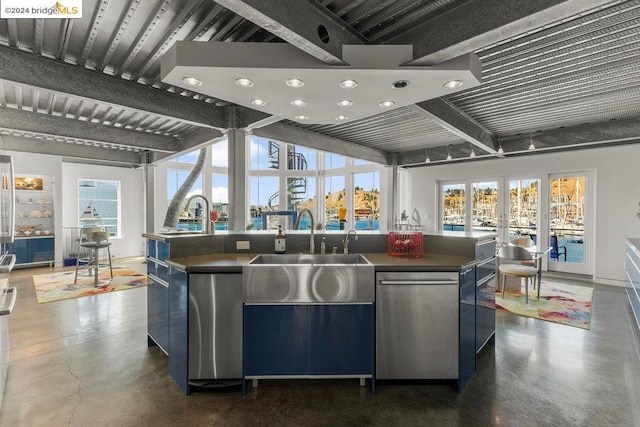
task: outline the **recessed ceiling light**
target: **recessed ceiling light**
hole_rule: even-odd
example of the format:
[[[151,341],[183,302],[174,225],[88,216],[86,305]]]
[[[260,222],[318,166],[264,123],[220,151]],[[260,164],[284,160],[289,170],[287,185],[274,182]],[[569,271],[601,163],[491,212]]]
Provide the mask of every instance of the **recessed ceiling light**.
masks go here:
[[[347,79],[342,81],[341,80],[340,85],[341,87],[347,89],[354,88],[358,85],[357,81],[351,79]]]
[[[449,81],[442,86],[449,89],[453,89],[461,87],[463,84],[463,82],[459,80],[451,80],[453,81]]]
[[[291,104],[295,106],[301,107],[306,105],[306,102],[303,100],[298,99],[291,101]]]
[[[405,88],[409,86],[410,82],[406,80],[400,80],[392,83],[392,87],[395,89],[401,89]]]
[[[339,115],[334,118],[339,121],[343,121],[348,119],[348,116],[344,115]]]
[[[348,100],[342,100],[338,102],[337,105],[343,107],[351,106],[353,103],[352,101]]]
[[[255,84],[254,83],[252,80],[245,78],[237,78],[235,81],[235,82],[238,86],[245,87],[251,87]]]
[[[199,79],[192,77],[183,77],[182,81],[186,84],[188,85],[195,86],[200,86],[202,85],[202,81],[199,80]]]
[[[393,101],[384,101],[380,103],[379,106],[384,107],[389,107],[395,105],[395,102]]]
[[[301,80],[296,78],[294,78],[286,81],[286,83],[288,86],[296,88],[301,87],[304,85],[304,81]]]
[[[251,99],[251,104],[258,106],[263,106],[267,104],[266,101],[259,99],[253,99],[252,101]]]
[[[303,115],[300,115],[293,117],[297,120],[308,120],[309,118],[309,116]]]

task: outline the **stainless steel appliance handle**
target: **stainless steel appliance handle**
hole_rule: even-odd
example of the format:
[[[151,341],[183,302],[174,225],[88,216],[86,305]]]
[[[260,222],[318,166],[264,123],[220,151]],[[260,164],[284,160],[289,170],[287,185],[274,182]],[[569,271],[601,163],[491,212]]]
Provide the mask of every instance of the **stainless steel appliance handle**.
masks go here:
[[[459,281],[451,280],[383,280],[379,281],[380,285],[457,285]]]
[[[16,301],[17,295],[17,289],[14,287],[10,287],[12,288],[7,288],[6,292],[12,294],[10,303],[6,309],[0,311],[0,316],[9,315],[10,315],[14,307]]]
[[[480,267],[486,264],[494,261],[494,257],[490,257],[492,258],[488,258],[475,266]]]

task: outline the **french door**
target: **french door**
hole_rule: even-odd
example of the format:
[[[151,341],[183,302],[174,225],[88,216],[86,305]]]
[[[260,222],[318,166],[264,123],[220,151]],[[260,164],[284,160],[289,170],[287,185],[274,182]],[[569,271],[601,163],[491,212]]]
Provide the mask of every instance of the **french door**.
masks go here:
[[[590,172],[579,172],[577,173],[566,173],[549,175],[548,186],[548,245],[553,248],[549,257],[548,270],[555,271],[589,275],[593,274],[592,256],[593,252],[592,223],[592,207],[593,193],[591,184],[592,180]]]
[[[594,196],[592,171],[536,175],[518,177],[510,176],[483,180],[473,179],[440,183],[440,229],[447,231],[495,231],[499,242],[508,242],[518,237],[529,237],[542,249],[553,248],[543,260],[543,268],[552,271],[589,275],[593,275],[593,204]]]

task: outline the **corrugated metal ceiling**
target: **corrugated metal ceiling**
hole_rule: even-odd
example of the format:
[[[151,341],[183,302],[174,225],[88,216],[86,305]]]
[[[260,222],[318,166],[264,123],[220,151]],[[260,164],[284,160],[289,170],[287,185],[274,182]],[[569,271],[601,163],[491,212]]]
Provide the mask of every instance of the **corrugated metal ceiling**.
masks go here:
[[[504,137],[512,135],[605,122],[640,118],[640,0],[614,1],[605,7],[477,50],[483,65],[482,86],[447,97],[448,101],[491,133]],[[32,20],[0,19],[0,44],[161,89],[182,94],[213,105],[226,106],[226,102],[166,85],[160,81],[160,58],[176,40],[242,42],[283,42],[279,38],[210,0],[84,0],[84,18],[76,20],[40,19]],[[0,106],[180,138],[193,133],[197,126],[155,115],[132,111],[41,89],[24,87],[5,81],[0,86]],[[468,143],[412,108],[406,107],[351,123],[332,126],[302,126],[291,123],[287,124],[389,152],[407,152],[433,147]],[[467,2],[463,0],[403,1],[375,0],[311,0],[357,32],[370,43],[382,43]]]

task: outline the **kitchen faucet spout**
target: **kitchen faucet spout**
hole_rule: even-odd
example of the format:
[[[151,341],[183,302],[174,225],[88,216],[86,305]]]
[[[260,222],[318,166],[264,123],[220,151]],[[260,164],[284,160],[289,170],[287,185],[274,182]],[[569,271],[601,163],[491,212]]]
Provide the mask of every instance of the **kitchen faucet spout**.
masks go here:
[[[354,235],[355,240],[358,240],[358,236],[356,231],[352,229],[350,230],[349,230],[344,240],[342,241],[343,245],[343,252],[344,254],[348,254],[349,252],[348,245],[349,247],[349,237],[352,232]]]
[[[314,232],[315,226],[314,218],[312,212],[307,208],[303,208],[299,213],[296,221],[294,225],[294,230],[299,230],[300,225],[300,221],[302,216],[305,212],[309,215],[311,223],[310,226],[310,254],[315,254]]]
[[[210,215],[209,210],[210,207],[209,202],[205,196],[199,194],[195,194],[188,198],[186,204],[186,208],[188,211],[191,201],[197,198],[201,198],[204,202],[204,210],[202,213],[202,225],[203,233],[207,234],[211,234],[211,223],[209,215]]]

